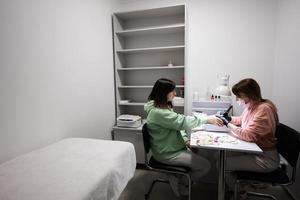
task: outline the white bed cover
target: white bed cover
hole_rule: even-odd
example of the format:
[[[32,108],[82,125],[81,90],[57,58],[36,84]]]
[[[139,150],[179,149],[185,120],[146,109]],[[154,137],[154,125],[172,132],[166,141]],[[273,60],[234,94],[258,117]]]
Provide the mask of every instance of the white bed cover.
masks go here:
[[[18,157],[0,165],[0,200],[117,200],[129,180],[133,177],[136,165],[136,159],[133,144],[126,142],[80,138],[68,138],[41,149],[32,152]]]

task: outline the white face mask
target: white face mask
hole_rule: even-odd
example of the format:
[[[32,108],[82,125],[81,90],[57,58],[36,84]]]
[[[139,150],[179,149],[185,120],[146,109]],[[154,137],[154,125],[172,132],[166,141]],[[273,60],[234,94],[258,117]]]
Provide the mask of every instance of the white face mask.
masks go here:
[[[244,108],[245,107],[246,107],[245,101],[243,100],[238,100],[237,103],[239,106]]]

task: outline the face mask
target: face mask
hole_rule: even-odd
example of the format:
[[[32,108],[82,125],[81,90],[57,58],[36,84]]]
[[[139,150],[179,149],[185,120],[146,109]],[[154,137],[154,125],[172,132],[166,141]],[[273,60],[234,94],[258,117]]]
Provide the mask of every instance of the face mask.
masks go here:
[[[244,107],[246,106],[245,101],[243,100],[238,100],[237,103],[239,106]]]

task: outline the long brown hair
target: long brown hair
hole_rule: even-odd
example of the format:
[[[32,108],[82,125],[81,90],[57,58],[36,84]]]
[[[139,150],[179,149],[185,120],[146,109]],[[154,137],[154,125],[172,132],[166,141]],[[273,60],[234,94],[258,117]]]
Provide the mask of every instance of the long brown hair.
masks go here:
[[[263,99],[261,95],[261,92],[259,84],[253,79],[251,78],[246,78],[248,79],[244,79],[235,84],[232,88],[232,92],[238,97],[239,97],[242,95],[243,95],[254,101],[259,102],[266,102],[271,105],[272,108],[274,113],[274,117],[277,125],[279,122],[279,120],[278,116],[277,109],[273,102],[267,99]]]
[[[244,79],[235,84],[232,88],[232,92],[238,97],[239,97],[242,95],[243,95],[254,101],[258,101],[258,102],[262,101],[266,101],[262,98],[261,93],[260,87],[259,85],[255,80],[251,78],[246,78],[248,79]]]
[[[148,100],[154,100],[154,105],[157,107],[162,107],[166,106],[173,107],[172,102],[168,102],[167,98],[167,94],[175,89],[175,85],[174,81],[164,78],[160,78],[162,79],[157,80],[153,87],[151,92],[148,98]]]

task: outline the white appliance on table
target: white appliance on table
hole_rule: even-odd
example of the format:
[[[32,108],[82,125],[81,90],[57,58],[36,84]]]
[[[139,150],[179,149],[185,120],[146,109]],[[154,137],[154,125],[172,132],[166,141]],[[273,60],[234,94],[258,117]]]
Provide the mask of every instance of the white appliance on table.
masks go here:
[[[135,115],[129,115],[125,114],[123,115],[119,115],[121,116],[117,117],[117,126],[122,127],[137,127],[141,126],[141,116]]]

